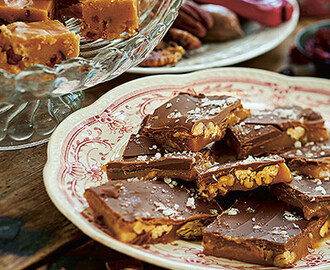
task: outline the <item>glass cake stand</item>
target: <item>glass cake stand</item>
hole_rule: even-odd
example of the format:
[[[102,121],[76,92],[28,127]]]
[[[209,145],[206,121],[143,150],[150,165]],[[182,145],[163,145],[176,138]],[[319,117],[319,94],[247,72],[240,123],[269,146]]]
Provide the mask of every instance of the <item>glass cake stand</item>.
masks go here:
[[[14,150],[34,146],[48,141],[49,137],[58,124],[71,113],[81,108],[84,96],[83,91],[100,83],[111,80],[142,61],[145,57],[161,40],[175,19],[182,0],[140,0],[140,31],[135,35],[129,38],[125,32],[121,38],[109,41],[100,39],[92,42],[87,40],[82,37],[80,43],[80,57],[64,61],[52,69],[42,65],[38,65],[25,69],[15,76],[0,69],[0,150]],[[70,18],[66,20],[66,25],[72,32],[80,33],[80,25],[77,19]]]

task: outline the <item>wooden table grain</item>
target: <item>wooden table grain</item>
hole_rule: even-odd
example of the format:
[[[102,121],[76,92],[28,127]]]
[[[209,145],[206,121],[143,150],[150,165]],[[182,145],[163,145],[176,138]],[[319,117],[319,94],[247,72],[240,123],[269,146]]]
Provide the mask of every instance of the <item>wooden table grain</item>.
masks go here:
[[[159,269],[159,268],[128,257],[101,245],[95,242],[86,236],[60,213],[51,202],[44,188],[42,172],[47,158],[46,154],[47,144],[21,150],[0,152],[0,269],[99,269]],[[235,66],[258,68],[277,72],[288,65],[288,55],[290,48],[294,46],[296,34],[303,27],[321,19],[301,19],[295,31],[283,42],[276,48],[254,59],[241,63]],[[90,104],[103,94],[118,85],[143,76],[134,74],[124,74],[109,82],[101,84],[86,92],[85,105]]]

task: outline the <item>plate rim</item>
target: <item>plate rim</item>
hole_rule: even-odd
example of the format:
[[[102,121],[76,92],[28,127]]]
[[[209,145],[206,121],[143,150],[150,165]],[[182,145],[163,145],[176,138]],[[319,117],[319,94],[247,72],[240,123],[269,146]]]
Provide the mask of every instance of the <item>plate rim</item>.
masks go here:
[[[187,67],[188,66],[183,66],[175,67],[177,66],[153,67],[143,67],[135,66],[127,70],[126,72],[136,74],[150,74],[180,73],[196,71],[208,68],[220,67],[225,66],[237,64],[251,59],[261,55],[275,48],[287,38],[295,29],[298,23],[300,14],[299,7],[297,0],[289,0],[294,7],[294,11],[291,18],[288,22],[285,22],[285,31],[281,32],[281,35],[273,42],[269,42],[260,47],[259,47],[252,51],[252,53],[248,52],[242,54],[237,56],[231,57],[228,59],[219,60],[208,64],[197,64]]]
[[[197,77],[202,78],[216,75],[225,76],[232,73],[241,73],[243,77],[249,75],[259,75],[261,80],[270,79],[284,80],[288,82],[299,82],[319,85],[323,85],[323,88],[328,88],[330,93],[330,80],[306,77],[292,77],[268,71],[250,68],[235,67],[229,68],[219,68],[206,70],[185,74],[155,75],[136,79],[125,83],[110,90],[90,105],[75,112],[65,119],[56,129],[52,135],[48,144],[47,151],[47,160],[43,170],[43,181],[49,197],[56,207],[64,216],[84,233],[100,243],[118,251],[143,261],[159,266],[178,269],[187,269],[187,264],[182,262],[170,261],[159,256],[155,262],[154,256],[132,246],[110,237],[105,239],[101,232],[90,228],[90,224],[83,218],[79,214],[76,209],[66,209],[65,202],[61,201],[61,196],[57,197],[56,195],[59,188],[56,180],[60,165],[53,166],[54,163],[61,164],[61,152],[57,149],[61,149],[66,136],[71,130],[81,125],[84,120],[103,111],[110,104],[106,102],[114,95],[117,99],[124,95],[128,94],[134,85],[138,82],[142,84],[149,81],[156,81],[162,78],[166,81],[175,77],[177,78],[176,85],[185,84],[185,81],[180,83],[181,78]],[[192,269],[202,269],[202,267],[197,265],[188,265]],[[55,173],[49,176],[48,171],[55,169]],[[312,269],[324,269],[324,266],[319,266]],[[209,267],[208,269],[222,269]],[[67,126],[71,126],[71,129],[67,129]],[[57,153],[55,157],[54,153]]]

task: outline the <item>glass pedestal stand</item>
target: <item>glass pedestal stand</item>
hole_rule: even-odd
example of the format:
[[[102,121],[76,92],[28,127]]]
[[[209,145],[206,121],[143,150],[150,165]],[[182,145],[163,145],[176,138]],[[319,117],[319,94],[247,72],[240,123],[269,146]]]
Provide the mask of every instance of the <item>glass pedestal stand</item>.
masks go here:
[[[141,62],[154,48],[162,39],[177,16],[182,0],[139,0],[140,18],[139,23],[140,27],[139,32],[132,36],[125,32],[118,39],[89,41],[81,36],[80,43],[80,53],[79,57],[63,61],[52,68],[41,65],[37,65],[27,68],[15,75],[0,69],[0,150],[14,150],[34,146],[47,141],[50,135],[61,121],[71,113],[81,108],[83,99],[82,91],[114,78]],[[80,34],[80,21],[69,17],[65,22],[66,27],[75,33]]]
[[[33,100],[26,102],[13,104],[5,103],[0,103],[0,150],[15,150],[35,146],[47,142],[50,136],[58,124],[73,112],[81,108],[84,97],[84,94],[80,91],[59,97],[46,99]]]

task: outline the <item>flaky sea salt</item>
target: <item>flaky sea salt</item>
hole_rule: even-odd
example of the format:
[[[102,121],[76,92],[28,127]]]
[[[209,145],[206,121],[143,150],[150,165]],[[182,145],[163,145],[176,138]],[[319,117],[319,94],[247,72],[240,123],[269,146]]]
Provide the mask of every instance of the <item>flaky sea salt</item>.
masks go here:
[[[250,213],[254,213],[255,211],[256,210],[251,207],[247,207],[246,210],[246,212]]]
[[[283,229],[280,227],[273,227],[272,230],[269,231],[270,234],[275,235],[282,236],[284,238],[289,238],[289,236],[287,230]]]
[[[302,217],[298,216],[295,215],[287,211],[285,211],[285,213],[283,215],[284,218],[289,221],[298,221],[302,219]]]
[[[297,148],[301,148],[302,147],[302,143],[300,141],[296,141],[294,144],[294,147]]]
[[[173,112],[169,114],[168,113],[167,118],[177,118],[182,117],[182,114],[179,112]]]
[[[257,230],[261,231],[262,229],[263,228],[259,225],[255,225],[251,228],[253,228],[253,230]]]
[[[219,212],[215,209],[209,209],[211,214],[213,215],[217,215],[218,213]]]
[[[195,201],[194,197],[190,197],[187,199],[186,206],[191,208],[194,209],[196,208]]]
[[[161,154],[158,152],[157,152],[154,157],[156,159],[160,159],[161,158]]]
[[[318,186],[315,188],[314,189],[315,192],[319,192],[323,195],[326,195],[327,193],[325,189],[321,186]]]
[[[167,103],[166,105],[166,109],[167,109],[171,107],[172,107],[172,103]]]
[[[150,148],[149,146],[149,150],[154,150],[158,149],[158,146],[154,144],[154,146],[153,144]]]
[[[140,161],[146,161],[148,157],[147,155],[140,155],[142,156],[137,156],[137,159],[135,160]]]
[[[231,207],[233,208],[231,208],[227,211],[227,215],[233,216],[239,214],[240,213],[239,209],[235,208]]]

